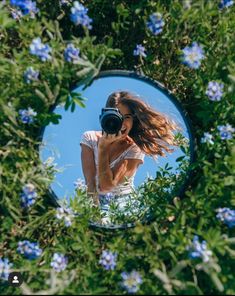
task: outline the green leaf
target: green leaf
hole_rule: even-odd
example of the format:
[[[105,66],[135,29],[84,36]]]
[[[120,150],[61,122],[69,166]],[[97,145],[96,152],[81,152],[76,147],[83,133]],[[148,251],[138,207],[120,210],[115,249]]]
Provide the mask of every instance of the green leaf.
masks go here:
[[[232,176],[228,176],[224,178],[224,185],[226,186],[230,186],[234,184],[235,182],[234,177]]]
[[[65,110],[69,110],[68,109],[72,102],[72,99],[71,101],[69,95],[67,98],[64,106]]]
[[[0,30],[2,30],[2,28],[6,28],[5,29],[9,28],[13,26],[15,26],[16,23],[14,19],[9,17],[9,11],[6,10],[2,4],[0,4]]]
[[[218,291],[219,290],[221,292],[225,291],[224,290],[224,287],[216,273],[212,272],[210,273],[209,274],[209,275],[211,279],[215,285]]]
[[[178,162],[182,161],[185,157],[186,156],[180,156],[182,157],[178,157],[176,160],[176,162]]]
[[[48,106],[48,99],[45,95],[45,94],[40,91],[39,89],[35,89],[35,92],[37,96],[43,100],[43,102],[45,102]]]
[[[167,274],[163,273],[162,271],[158,269],[154,269],[154,270],[153,272],[156,277],[165,284],[169,283],[170,281],[169,276],[168,278]]]
[[[91,68],[89,67],[87,67],[81,70],[76,72],[77,77],[81,79],[82,78],[87,75],[89,75],[89,74],[91,70]]]
[[[100,55],[98,59],[97,59],[95,63],[96,67],[97,70],[100,71],[102,65],[105,59],[105,55],[103,54],[101,55]]]
[[[75,105],[74,101],[72,101],[71,108],[71,112],[74,112],[75,111],[76,103]]]
[[[231,75],[228,75],[228,77],[234,84],[235,82],[235,76]]]
[[[184,260],[183,260],[179,262],[178,262],[176,266],[172,269],[170,273],[170,277],[174,277],[186,267],[188,266],[188,261]]]
[[[180,146],[181,151],[186,154],[186,150],[184,146]]]
[[[225,246],[225,248],[229,255],[233,258],[235,258],[235,250],[232,249],[227,246]]]
[[[79,106],[83,108],[87,107],[86,106],[81,100],[77,98],[73,98],[73,102],[77,104]]]

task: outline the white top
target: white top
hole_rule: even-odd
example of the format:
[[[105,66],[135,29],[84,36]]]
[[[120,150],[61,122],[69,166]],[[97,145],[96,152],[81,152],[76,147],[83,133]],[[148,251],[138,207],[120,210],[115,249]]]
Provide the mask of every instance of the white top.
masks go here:
[[[97,176],[98,168],[98,138],[96,134],[98,132],[94,131],[88,131],[83,134],[81,139],[80,144],[84,144],[88,146],[93,150],[94,154],[95,163],[96,169],[96,188],[98,193],[101,194],[107,194],[107,192],[102,192],[99,190],[98,181],[98,174]],[[144,158],[144,154],[136,144],[134,143],[129,147],[120,155],[114,160],[110,163],[110,168],[113,168],[120,160],[127,159],[139,159],[143,163]],[[133,191],[134,185],[133,183],[135,174],[129,178],[121,184],[118,185],[109,192],[115,195],[122,195],[131,193]]]

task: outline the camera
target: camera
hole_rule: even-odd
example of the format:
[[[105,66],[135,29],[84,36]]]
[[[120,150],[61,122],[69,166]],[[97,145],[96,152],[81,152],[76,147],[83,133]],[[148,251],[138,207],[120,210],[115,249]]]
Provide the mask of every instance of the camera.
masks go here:
[[[123,121],[123,117],[122,115],[117,108],[102,108],[101,114],[99,118],[100,119],[100,123],[103,130],[104,131],[108,134],[118,134],[122,126]]]

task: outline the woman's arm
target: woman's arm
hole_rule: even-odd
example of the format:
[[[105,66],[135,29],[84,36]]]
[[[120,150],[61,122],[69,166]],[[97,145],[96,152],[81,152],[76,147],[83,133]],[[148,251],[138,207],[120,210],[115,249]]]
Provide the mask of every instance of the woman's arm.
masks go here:
[[[119,132],[118,135],[111,135],[104,133],[100,139],[99,137],[98,150],[98,175],[99,189],[102,191],[107,191],[107,192],[111,190],[119,184],[125,181],[125,177],[130,177],[136,172],[138,165],[143,162],[138,159],[127,159],[123,160],[116,166],[111,171],[109,162],[110,162],[109,155],[110,157],[110,144],[123,138],[124,138],[121,132]]]
[[[99,203],[98,200],[96,186],[96,182],[95,178],[96,174],[96,170],[94,157],[94,153],[92,149],[86,145],[85,145],[81,143],[81,156],[83,173],[85,178],[85,180],[87,187],[87,191],[88,195],[92,197],[96,205],[97,204]]]
[[[106,151],[99,149],[99,154],[98,175],[99,187],[101,191],[109,191],[116,187],[118,185],[124,182],[126,177],[131,177],[136,171],[138,167],[142,162],[141,160],[137,159],[124,159],[117,164],[113,169],[110,169],[109,160],[109,153],[106,149]]]

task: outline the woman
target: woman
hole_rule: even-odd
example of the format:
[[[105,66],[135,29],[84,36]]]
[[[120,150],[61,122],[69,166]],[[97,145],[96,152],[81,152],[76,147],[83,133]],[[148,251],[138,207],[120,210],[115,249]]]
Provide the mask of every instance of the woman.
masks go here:
[[[81,155],[83,171],[87,186],[89,195],[93,196],[96,203],[105,204],[104,200],[110,197],[117,197],[128,196],[133,190],[133,182],[135,174],[138,168],[143,162],[145,154],[155,157],[158,155],[165,155],[164,150],[168,152],[174,151],[168,147],[174,144],[174,136],[173,132],[178,127],[165,116],[154,110],[144,102],[137,96],[125,91],[113,92],[107,99],[106,107],[118,108],[124,119],[121,129],[117,135],[103,133],[100,131],[89,131],[84,133],[80,144],[82,149]]]

